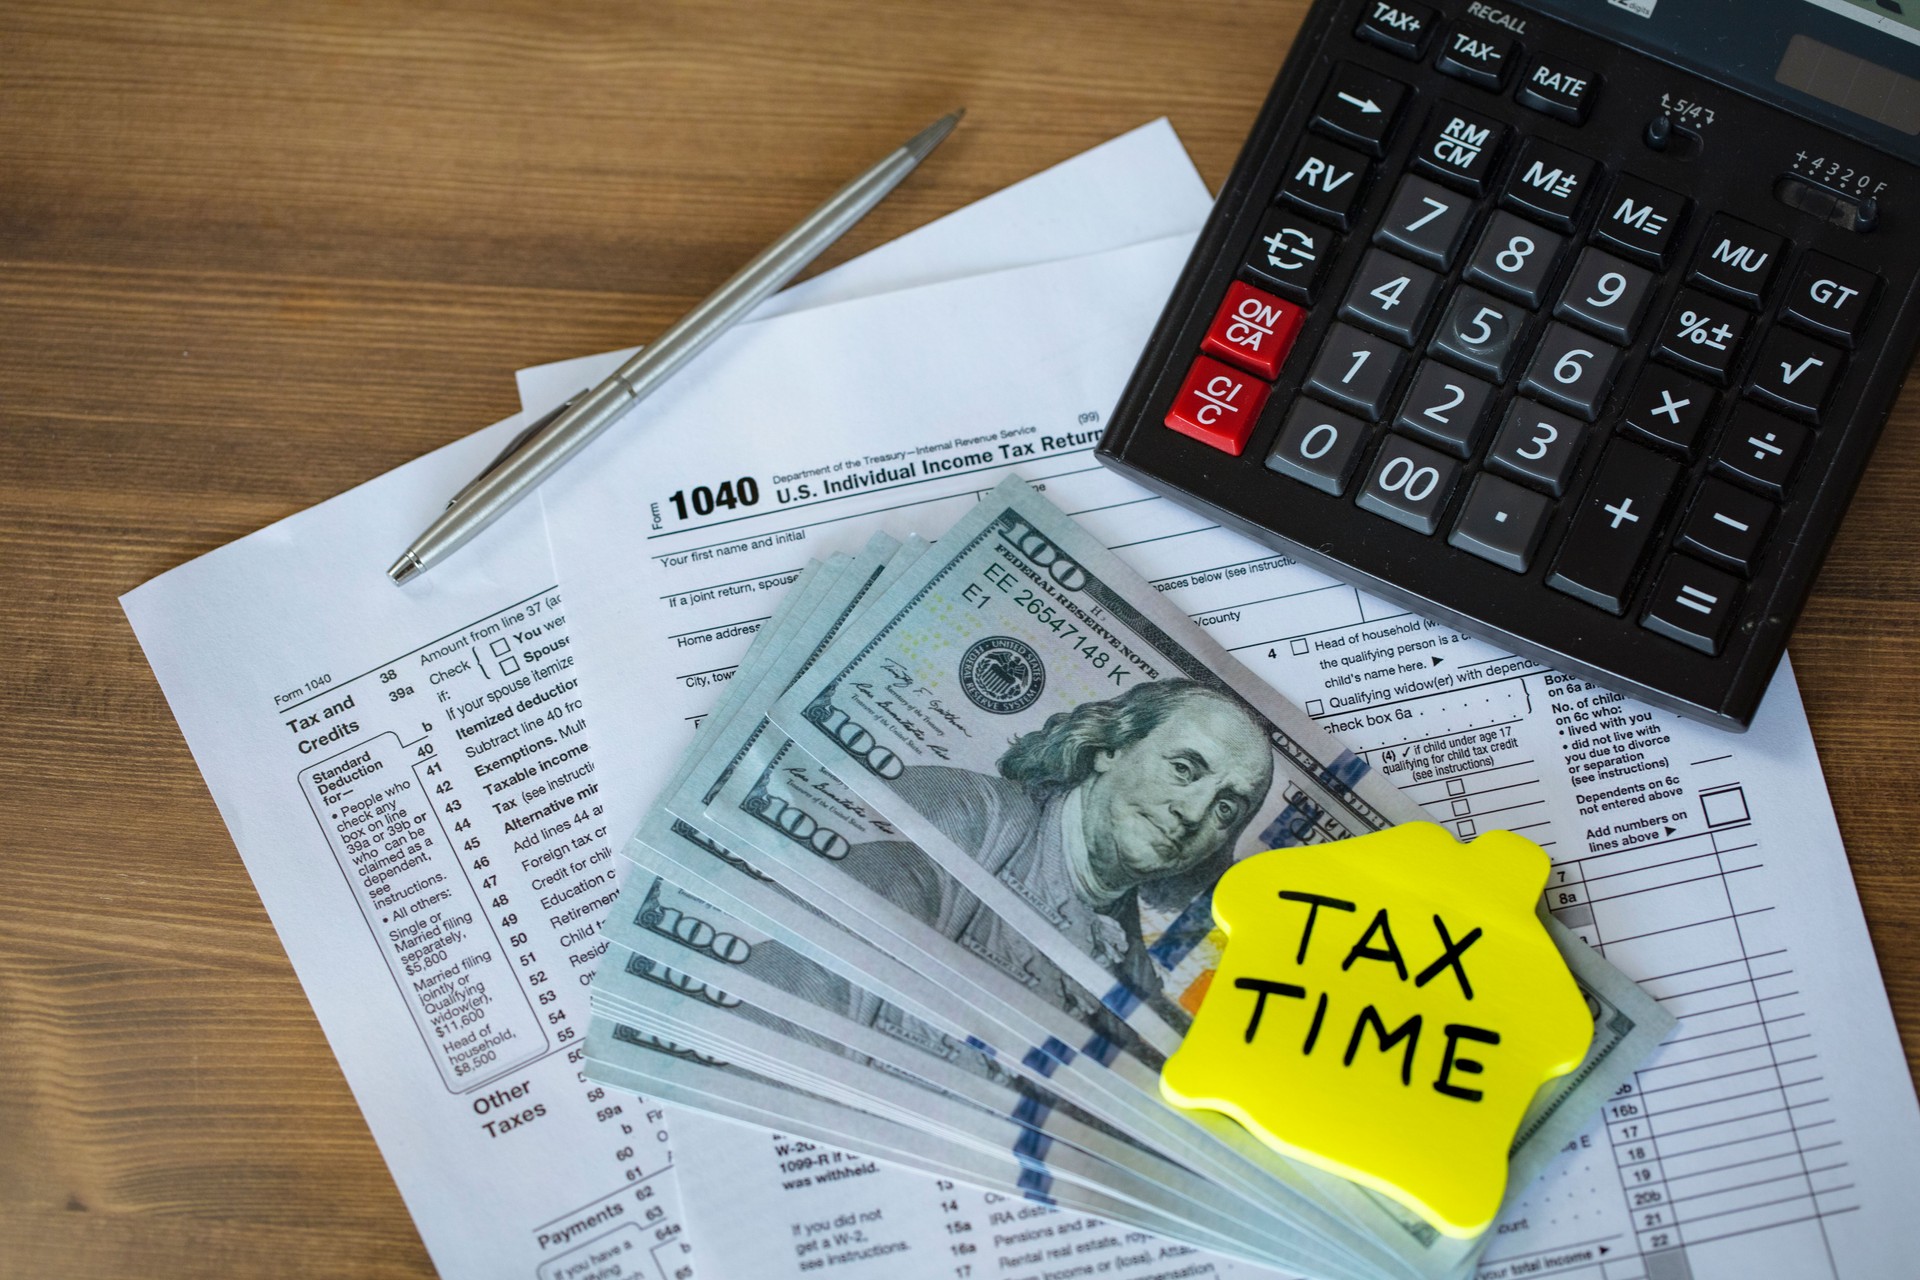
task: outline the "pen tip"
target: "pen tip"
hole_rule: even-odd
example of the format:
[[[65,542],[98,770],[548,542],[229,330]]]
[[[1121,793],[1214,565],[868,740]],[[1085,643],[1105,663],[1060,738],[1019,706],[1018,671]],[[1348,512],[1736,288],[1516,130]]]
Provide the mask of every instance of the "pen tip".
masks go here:
[[[423,571],[424,567],[411,550],[402,554],[387,571],[388,576],[397,584],[401,584]]]
[[[951,133],[965,115],[965,108],[960,108],[938,119],[906,142],[903,147],[917,162],[923,159]]]

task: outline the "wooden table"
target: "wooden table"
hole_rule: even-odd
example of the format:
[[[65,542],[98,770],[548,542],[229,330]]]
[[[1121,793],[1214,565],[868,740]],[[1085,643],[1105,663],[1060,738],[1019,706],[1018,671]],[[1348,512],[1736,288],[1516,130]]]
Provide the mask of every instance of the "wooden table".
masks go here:
[[[1222,180],[1304,12],[1305,3],[900,4],[541,3],[485,0],[449,5],[12,1],[0,6],[0,700],[0,790],[11,816],[0,879],[0,1275],[429,1275],[427,1257],[115,599],[145,579],[515,410],[511,369],[646,339],[904,132],[958,103],[971,110],[965,129],[840,246],[832,260],[866,249],[1145,120],[1168,114],[1211,184]],[[1920,563],[1909,540],[1920,479],[1920,394],[1904,397],[1800,627],[1792,652],[1911,1064],[1920,1061],[1920,896],[1910,844],[1920,750]]]

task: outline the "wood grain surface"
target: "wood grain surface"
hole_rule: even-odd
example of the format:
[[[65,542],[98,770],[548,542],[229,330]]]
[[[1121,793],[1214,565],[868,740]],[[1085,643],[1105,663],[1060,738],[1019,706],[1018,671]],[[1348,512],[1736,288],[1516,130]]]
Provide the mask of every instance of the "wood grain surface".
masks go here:
[[[967,105],[965,128],[833,253],[837,262],[1157,115],[1169,115],[1210,184],[1222,180],[1305,11],[1304,3],[736,3],[330,2],[0,0],[0,795],[10,816],[0,857],[0,1276],[428,1276],[430,1263],[115,598],[159,573],[515,410],[513,368],[646,340],[836,186],[942,110]],[[1920,475],[1920,394],[1904,396],[1797,634],[1792,652],[1911,1066],[1920,1059],[1920,890],[1912,848],[1920,754],[1920,562],[1911,545]]]

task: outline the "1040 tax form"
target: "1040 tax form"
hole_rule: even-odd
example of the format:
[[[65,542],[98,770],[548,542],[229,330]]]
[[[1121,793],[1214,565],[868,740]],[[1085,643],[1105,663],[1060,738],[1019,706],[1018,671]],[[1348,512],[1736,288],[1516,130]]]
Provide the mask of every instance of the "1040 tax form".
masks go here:
[[[1009,472],[1033,482],[1235,653],[1463,837],[1507,827],[1544,845],[1556,861],[1544,905],[1679,1017],[1663,1049],[1533,1186],[1515,1189],[1477,1274],[1489,1280],[1555,1273],[1620,1280],[1878,1278],[1915,1274],[1920,1252],[1911,1188],[1920,1180],[1920,1117],[1790,668],[1784,665],[1751,733],[1738,737],[1661,714],[1377,601],[1220,529],[1099,466],[1089,452],[1183,257],[1180,243],[1154,243],[826,307],[734,333],[706,354],[707,374],[656,397],[649,432],[589,454],[546,495],[556,560],[575,597],[585,681],[647,711],[604,724],[608,759],[679,750],[717,696],[775,597],[810,558],[857,548],[873,533],[944,529]],[[809,1178],[819,1155],[778,1136],[677,1115],[685,1211],[709,1265],[728,1277],[800,1276],[828,1257],[841,1274],[953,1276],[957,1279],[1228,1274],[1231,1263],[857,1160],[861,1177]],[[566,391],[543,374],[521,379],[532,408]],[[743,1218],[767,1230],[725,1230]]]
[[[610,768],[597,736],[611,719],[583,679],[569,585],[556,576],[538,503],[526,503],[440,569],[397,591],[383,573],[393,551],[512,438],[522,420],[510,419],[170,572],[123,596],[123,604],[435,1264],[445,1277],[635,1276],[687,1280],[696,1266],[675,1193],[676,1140],[665,1107],[602,1090],[579,1072],[590,978],[603,947],[595,927],[617,890],[620,847],[672,748],[641,752]],[[1119,138],[771,300],[767,313],[1190,230],[1205,216],[1206,192],[1164,120]],[[605,560],[595,570],[623,575],[629,566]]]

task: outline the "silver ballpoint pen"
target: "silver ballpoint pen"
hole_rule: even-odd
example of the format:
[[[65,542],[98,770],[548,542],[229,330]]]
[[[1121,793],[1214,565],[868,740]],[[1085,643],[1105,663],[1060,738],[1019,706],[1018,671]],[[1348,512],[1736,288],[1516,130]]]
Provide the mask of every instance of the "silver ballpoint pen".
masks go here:
[[[402,584],[439,562],[487,526],[593,438],[626,413],[765,298],[781,288],[890,193],[956,126],[965,112],[956,111],[937,120],[835,194],[600,384],[581,394],[526,432],[460,493],[391,566],[387,575]]]

